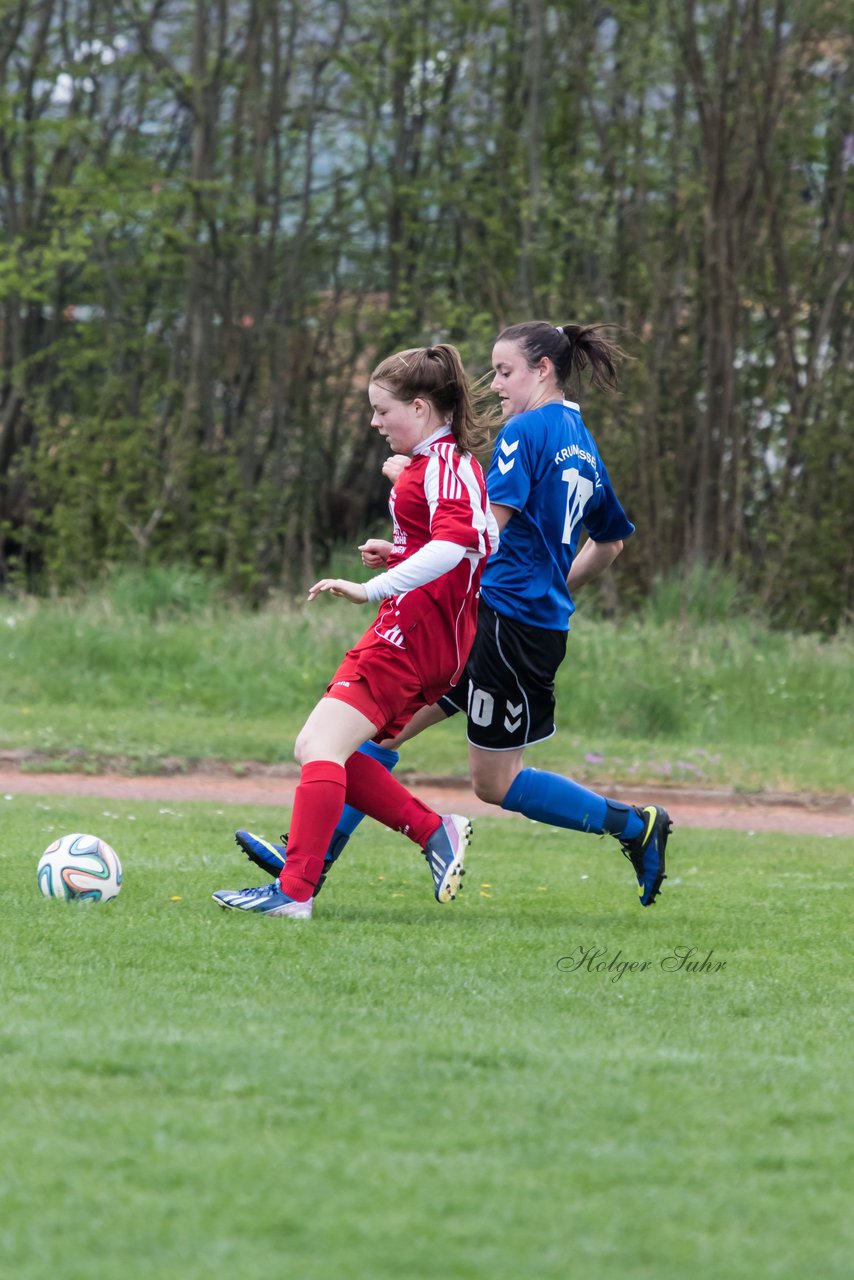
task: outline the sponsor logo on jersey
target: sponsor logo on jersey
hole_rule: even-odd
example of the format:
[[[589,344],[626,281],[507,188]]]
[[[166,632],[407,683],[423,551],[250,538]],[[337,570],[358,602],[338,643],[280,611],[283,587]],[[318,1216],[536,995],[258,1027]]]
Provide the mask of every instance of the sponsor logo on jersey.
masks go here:
[[[499,445],[500,450],[504,457],[498,457],[498,467],[501,473],[505,474],[511,470],[515,464],[516,458],[512,456],[517,450],[519,443],[518,439],[511,444],[502,438]]]

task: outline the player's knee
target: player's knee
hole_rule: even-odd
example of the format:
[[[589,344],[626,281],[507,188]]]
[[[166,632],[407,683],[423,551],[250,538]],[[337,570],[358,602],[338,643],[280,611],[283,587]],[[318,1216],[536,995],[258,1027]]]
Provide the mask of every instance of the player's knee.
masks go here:
[[[309,735],[303,729],[297,737],[294,746],[294,758],[301,767],[311,759],[311,743]]]
[[[500,780],[488,776],[482,777],[475,776],[472,780],[473,789],[477,798],[486,803],[500,806],[508,789]]]

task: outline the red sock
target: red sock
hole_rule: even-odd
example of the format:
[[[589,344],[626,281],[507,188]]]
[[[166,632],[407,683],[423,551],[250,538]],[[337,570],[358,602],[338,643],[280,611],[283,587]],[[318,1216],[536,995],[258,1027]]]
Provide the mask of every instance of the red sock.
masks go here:
[[[295,795],[291,822],[287,844],[287,858],[279,879],[282,890],[295,900],[305,901],[312,896],[323,871],[325,855],[343,810],[346,787],[346,775],[343,767],[331,761],[314,761],[303,766]]]
[[[441,823],[441,816],[414,796],[393,777],[379,761],[361,752],[355,752],[346,762],[346,799],[348,804],[394,830],[401,832],[423,848],[429,838]]]

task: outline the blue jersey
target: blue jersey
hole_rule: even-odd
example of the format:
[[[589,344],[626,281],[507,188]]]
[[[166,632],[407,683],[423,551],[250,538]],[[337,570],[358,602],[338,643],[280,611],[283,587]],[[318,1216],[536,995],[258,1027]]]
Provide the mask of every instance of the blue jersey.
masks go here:
[[[627,538],[634,531],[613,490],[604,464],[575,404],[554,402],[511,418],[499,433],[487,477],[489,501],[515,510],[502,532],[499,548],[487,561],[481,584],[481,597],[498,613],[533,626],[567,631],[574,606],[566,583],[583,526],[594,541],[609,542]]]

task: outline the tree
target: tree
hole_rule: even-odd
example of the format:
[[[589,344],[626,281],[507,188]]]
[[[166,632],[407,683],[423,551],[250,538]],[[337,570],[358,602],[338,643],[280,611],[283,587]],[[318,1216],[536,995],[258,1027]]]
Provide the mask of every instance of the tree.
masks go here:
[[[778,618],[833,629],[852,609],[851,250],[845,222],[852,182],[852,42],[827,0],[612,1],[607,7],[533,0],[368,4],[366,0],[86,0],[7,0],[0,18],[0,344],[0,574],[38,586],[85,581],[125,558],[190,561],[215,571],[249,597],[312,577],[335,546],[385,518],[380,446],[367,428],[364,385],[375,360],[396,347],[444,339],[458,343],[473,374],[486,372],[494,332],[516,319],[613,320],[636,359],[624,367],[622,396],[590,399],[589,417],[640,534],[615,576],[627,596],[644,593],[658,575],[708,564],[728,568]]]

